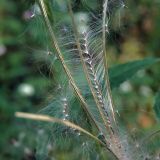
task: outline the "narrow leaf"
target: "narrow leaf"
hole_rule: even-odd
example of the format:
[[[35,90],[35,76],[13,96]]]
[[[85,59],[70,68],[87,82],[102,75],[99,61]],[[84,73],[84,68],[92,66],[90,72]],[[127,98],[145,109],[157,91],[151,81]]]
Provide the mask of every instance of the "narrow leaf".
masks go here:
[[[30,119],[38,121],[50,122],[54,123],[58,123],[74,129],[76,129],[81,132],[96,140],[100,143],[103,144],[103,142],[102,142],[95,136],[90,133],[86,130],[75,124],[71,122],[66,120],[66,121],[56,118],[45,115],[38,114],[34,114],[21,112],[16,112],[15,115],[18,118]]]
[[[118,159],[116,155],[111,151],[113,150],[109,150],[111,149],[107,147],[105,143],[95,136],[86,130],[75,124],[67,120],[65,120],[65,121],[58,118],[52,117],[46,115],[38,114],[27,113],[21,112],[15,112],[15,117],[20,118],[29,119],[37,121],[42,121],[47,122],[56,123],[72,128],[77,130],[83,133],[89,137],[100,143],[101,145],[106,147],[106,149],[112,153],[115,157],[117,159]]]
[[[160,61],[159,59],[155,58],[146,58],[142,60],[138,60],[130,62],[124,64],[120,64],[110,68],[109,70],[109,74],[111,87],[112,89],[119,86],[119,85],[125,81],[130,78],[138,72],[136,71],[140,71],[139,70],[148,68],[149,66],[154,64]]]

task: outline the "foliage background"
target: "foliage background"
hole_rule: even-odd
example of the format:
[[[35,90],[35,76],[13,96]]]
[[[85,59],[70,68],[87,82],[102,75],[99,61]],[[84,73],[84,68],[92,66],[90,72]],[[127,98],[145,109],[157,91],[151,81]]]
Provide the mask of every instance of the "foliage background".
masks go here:
[[[47,46],[43,43],[43,39],[37,37],[42,34],[42,29],[30,16],[31,7],[35,2],[28,2],[23,0],[19,1],[1,0],[0,5],[0,87],[0,159],[7,160],[29,160],[34,159],[35,150],[37,141],[37,134],[41,135],[44,131],[36,129],[36,124],[30,121],[22,120],[17,120],[14,116],[14,111],[35,112],[40,110],[54,95],[54,89],[56,85],[54,72],[51,74],[48,64]],[[160,48],[159,44],[160,38],[160,11],[159,13],[160,3],[158,0],[140,0],[138,1],[126,0],[126,7],[118,12],[112,24],[113,29],[111,29],[109,36],[107,52],[110,56],[109,61],[110,65],[126,62],[150,56],[160,57]],[[160,64],[156,64],[146,70],[141,70],[130,80],[125,82],[119,87],[113,90],[113,96],[118,110],[125,124],[136,139],[136,133],[138,129],[142,135],[153,131],[159,129],[158,121],[153,110],[154,98],[156,93],[160,88],[160,73]],[[96,7],[95,3],[90,0],[87,0],[90,6]],[[59,159],[64,159],[65,153],[61,151]],[[46,50],[42,50],[40,46],[45,46]],[[51,149],[51,146],[46,146],[50,149]]]

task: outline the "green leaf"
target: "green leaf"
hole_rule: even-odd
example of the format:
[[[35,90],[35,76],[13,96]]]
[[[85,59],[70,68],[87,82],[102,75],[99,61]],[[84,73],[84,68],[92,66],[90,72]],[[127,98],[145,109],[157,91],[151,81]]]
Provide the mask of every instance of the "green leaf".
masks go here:
[[[155,99],[154,110],[156,114],[156,115],[160,121],[160,90],[156,95]]]
[[[130,78],[138,72],[136,71],[140,71],[139,70],[148,68],[150,65],[155,64],[155,63],[160,61],[160,59],[156,58],[146,58],[142,60],[138,60],[130,62],[124,64],[120,64],[110,68],[109,70],[109,74],[111,87],[112,89],[119,86],[119,85],[125,81]]]

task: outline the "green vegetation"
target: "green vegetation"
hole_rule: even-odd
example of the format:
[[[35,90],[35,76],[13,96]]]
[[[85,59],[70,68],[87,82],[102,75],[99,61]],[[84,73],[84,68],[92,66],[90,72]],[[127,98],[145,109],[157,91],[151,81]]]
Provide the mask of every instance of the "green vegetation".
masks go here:
[[[68,83],[68,79],[64,72],[61,62],[57,59],[56,50],[53,46],[39,7],[37,2],[12,1],[0,0],[0,81],[1,85],[0,90],[0,118],[1,122],[0,127],[0,159],[7,160],[34,160],[36,156],[36,160],[59,159],[57,160],[77,159],[113,159],[113,155],[98,143],[76,129],[57,124],[15,118],[14,113],[17,111],[43,114],[62,119],[68,120],[82,127],[97,137],[101,142],[105,141],[103,135],[99,133],[91,120],[81,107],[84,103],[79,103],[79,101]],[[109,76],[115,107],[115,112],[120,130],[120,135],[133,140],[133,148],[144,149],[144,158],[156,159],[160,154],[160,136],[159,132],[160,128],[159,122],[160,114],[159,91],[160,74],[159,52],[159,34],[160,20],[159,5],[158,1],[145,1],[141,0],[138,2],[127,0],[125,8],[122,1],[116,1],[112,0],[109,4],[109,18],[106,51],[109,64]],[[92,101],[93,97],[87,84],[81,68],[76,63],[76,55],[71,54],[67,54],[66,46],[61,46],[69,42],[73,42],[71,22],[67,7],[67,2],[56,0],[46,2],[47,12],[50,21],[54,29],[57,41],[61,47],[64,58],[70,70],[72,70],[73,76],[88,104],[94,106]],[[102,6],[103,3],[99,0],[89,0],[85,1],[74,1],[73,6],[74,15],[78,24],[78,30],[84,30],[89,23],[97,22],[92,27],[95,32],[99,30],[99,22],[96,17],[101,18]],[[103,41],[97,36],[93,39],[89,37],[90,41],[95,40],[95,48]],[[93,117],[97,114],[99,118],[97,109],[91,110]],[[102,87],[106,87],[104,81],[100,79]],[[67,46],[69,50],[76,46]],[[67,109],[63,107],[67,104]],[[79,20],[82,15],[82,21]],[[91,16],[88,11],[92,12]],[[78,50],[74,51],[78,54]]]

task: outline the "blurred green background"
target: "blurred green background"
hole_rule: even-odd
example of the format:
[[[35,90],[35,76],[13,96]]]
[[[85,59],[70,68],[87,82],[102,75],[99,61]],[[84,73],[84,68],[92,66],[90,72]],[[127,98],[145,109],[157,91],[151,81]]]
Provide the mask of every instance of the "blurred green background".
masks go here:
[[[47,64],[48,59],[47,48],[43,43],[43,39],[39,38],[43,31],[41,27],[35,22],[35,18],[33,14],[33,9],[34,1],[28,2],[24,0],[19,1],[17,0],[1,0],[0,3],[0,160],[33,160],[37,141],[36,136],[42,132],[36,130],[36,125],[29,123],[32,121],[18,120],[14,117],[14,112],[18,111],[29,112],[37,112],[51,99],[55,84],[54,81],[55,74],[51,74],[49,66]],[[160,55],[160,2],[157,0],[128,0],[124,3],[127,5],[123,8],[118,9],[112,22],[112,28],[108,37],[108,46],[107,51],[110,57],[109,61],[110,65],[121,63],[152,56],[159,57]],[[125,82],[113,91],[113,96],[119,112],[124,122],[129,129],[134,132],[138,128],[142,133],[151,132],[159,128],[159,124],[157,119],[153,110],[154,98],[156,93],[160,88],[160,64],[156,64],[145,70],[141,70],[130,80]],[[88,0],[86,4],[92,8],[96,8],[96,3],[91,0]],[[79,4],[78,0],[75,4]],[[45,51],[41,49],[45,47]],[[58,158],[62,160],[66,158]],[[76,11],[79,11],[78,6]]]

